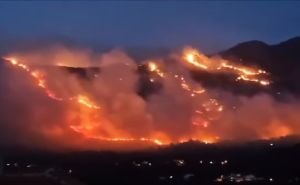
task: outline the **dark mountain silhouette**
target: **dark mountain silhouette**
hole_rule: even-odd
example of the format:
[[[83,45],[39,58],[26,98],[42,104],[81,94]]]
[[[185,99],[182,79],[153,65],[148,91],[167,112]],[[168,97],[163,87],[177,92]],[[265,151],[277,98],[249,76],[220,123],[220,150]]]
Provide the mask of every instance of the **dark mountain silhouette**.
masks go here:
[[[272,89],[284,90],[294,94],[300,94],[300,83],[297,81],[300,77],[300,37],[296,37],[274,45],[269,45],[263,42],[257,41],[252,41],[241,43],[227,50],[219,53],[221,56],[227,59],[240,62],[247,65],[259,66],[271,73],[272,79],[274,81]]]

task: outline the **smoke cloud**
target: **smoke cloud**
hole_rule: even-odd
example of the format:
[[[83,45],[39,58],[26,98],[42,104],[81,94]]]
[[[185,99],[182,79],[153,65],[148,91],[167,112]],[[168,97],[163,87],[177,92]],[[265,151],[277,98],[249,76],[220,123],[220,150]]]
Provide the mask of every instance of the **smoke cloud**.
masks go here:
[[[7,58],[0,63],[0,103],[0,141],[2,145],[19,145],[31,147],[54,149],[123,149],[144,148],[148,146],[182,142],[192,139],[210,143],[226,140],[237,141],[246,141],[258,139],[265,139],[300,134],[300,128],[298,124],[299,100],[293,97],[289,97],[283,102],[266,93],[258,93],[251,97],[236,94],[220,89],[205,88],[191,77],[189,68],[184,65],[180,57],[172,57],[177,54],[155,60],[136,61],[120,49],[113,50],[107,53],[95,53],[88,49],[69,48],[62,46],[54,46],[54,47],[23,52],[11,52],[5,57],[14,57],[18,62],[30,67],[30,72],[10,64]],[[162,87],[144,97],[140,95],[139,90],[143,74],[146,75],[149,86],[158,84]],[[37,72],[42,75],[35,77],[31,72]],[[148,69],[141,74],[140,69],[144,67]],[[155,66],[147,65],[151,62],[155,62]],[[214,62],[219,62],[214,58]]]

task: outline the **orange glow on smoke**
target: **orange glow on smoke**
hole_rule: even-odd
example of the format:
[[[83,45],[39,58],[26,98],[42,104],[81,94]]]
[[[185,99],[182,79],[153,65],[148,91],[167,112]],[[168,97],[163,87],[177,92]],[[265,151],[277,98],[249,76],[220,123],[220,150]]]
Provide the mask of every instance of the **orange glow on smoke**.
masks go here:
[[[191,141],[199,141],[205,144],[213,144],[218,142],[220,138],[217,136],[213,136],[202,134],[201,135],[203,136],[189,138],[187,139],[183,138],[185,139],[181,139],[177,142],[181,143],[185,143]]]
[[[158,145],[162,145],[167,144],[159,139],[155,138],[147,138],[143,137],[139,138],[129,137],[106,137],[97,135],[93,130],[97,128],[93,124],[89,123],[94,120],[92,118],[94,114],[99,114],[99,112],[93,112],[85,110],[80,113],[83,113],[82,117],[87,121],[82,123],[78,125],[72,125],[68,126],[74,131],[81,134],[86,138],[112,142],[143,142],[152,143]],[[37,86],[43,89],[48,97],[54,100],[61,101],[66,101],[68,100],[77,102],[82,109],[86,108],[93,109],[96,111],[101,108],[93,102],[88,97],[83,95],[79,95],[74,97],[66,98],[57,97],[48,87],[46,83],[45,75],[41,71],[37,70],[32,70],[26,65],[19,62],[16,58],[6,57],[5,60],[9,62],[14,66],[18,67],[24,70],[30,74],[33,78],[37,80]],[[163,75],[154,63],[150,63],[149,68],[150,66],[150,71],[156,71],[159,76],[163,76]]]
[[[287,126],[279,122],[275,122],[277,121],[273,122],[266,128],[265,129],[261,138],[264,139],[269,139],[282,137],[287,136],[293,134],[292,129]]]
[[[82,138],[111,142],[140,142],[149,143],[157,145],[166,145],[172,143],[181,143],[193,140],[200,141],[207,144],[215,143],[224,139],[213,131],[214,126],[214,121],[218,120],[228,109],[223,102],[208,95],[209,90],[193,82],[188,76],[183,73],[171,72],[162,67],[159,62],[151,61],[146,63],[147,68],[150,75],[150,81],[153,82],[157,80],[171,79],[182,94],[188,97],[194,104],[190,112],[191,116],[189,124],[190,128],[194,131],[191,135],[178,136],[177,138],[166,132],[154,130],[149,131],[145,137],[137,136],[126,131],[126,129],[118,129],[114,121],[106,111],[106,107],[97,99],[88,92],[82,91],[69,95],[60,96],[59,92],[52,89],[49,85],[49,79],[46,72],[42,70],[33,68],[25,63],[23,63],[14,57],[3,58],[10,63],[14,67],[23,70],[36,81],[35,85],[45,93],[52,100],[67,104],[69,109],[67,117],[67,128],[69,128],[74,132],[84,137]],[[263,86],[268,86],[270,81],[261,77],[268,73],[261,69],[257,69],[234,64],[228,61],[223,60],[215,61],[196,50],[192,49],[184,50],[183,56],[180,56],[186,66],[195,69],[205,70],[211,73],[223,72],[235,74],[237,81],[241,81],[256,83]],[[259,137],[266,138],[279,137],[288,135],[292,133],[291,129],[281,124],[275,123],[267,128]],[[58,134],[64,131],[60,129],[56,129]]]
[[[89,134],[84,130],[78,127],[72,126],[71,124],[70,128],[77,132],[82,134],[87,138],[91,139],[95,139],[103,141],[114,142],[143,142],[152,143],[158,145],[164,145],[169,143],[165,143],[158,139],[143,138],[119,137],[104,137],[96,135]]]

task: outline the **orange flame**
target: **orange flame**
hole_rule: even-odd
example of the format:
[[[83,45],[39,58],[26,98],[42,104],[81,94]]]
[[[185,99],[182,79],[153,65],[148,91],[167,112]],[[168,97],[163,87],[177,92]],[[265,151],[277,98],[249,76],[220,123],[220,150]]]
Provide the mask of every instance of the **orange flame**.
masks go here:
[[[214,73],[219,71],[231,73],[235,74],[239,77],[236,78],[237,81],[241,80],[251,82],[253,82],[263,86],[268,86],[270,83],[270,81],[266,79],[260,79],[259,76],[261,75],[265,75],[268,73],[267,72],[261,69],[256,69],[233,64],[223,59],[218,59],[221,61],[212,61],[214,60],[207,57],[198,51],[194,49],[186,49],[184,52],[183,57],[183,61],[190,66],[196,69],[199,69]]]

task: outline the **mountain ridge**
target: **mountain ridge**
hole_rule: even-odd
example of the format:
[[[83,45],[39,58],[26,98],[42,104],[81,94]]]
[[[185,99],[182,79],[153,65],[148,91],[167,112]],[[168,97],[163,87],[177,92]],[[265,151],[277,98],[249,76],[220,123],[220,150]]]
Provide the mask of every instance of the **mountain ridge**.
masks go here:
[[[240,43],[230,48],[219,53],[223,58],[234,61],[237,61],[243,64],[253,66],[258,66],[264,69],[270,73],[272,77],[276,81],[275,88],[288,90],[292,94],[300,94],[300,85],[297,80],[300,76],[300,37],[294,37],[292,38],[274,45],[270,45],[263,42],[254,40]]]

